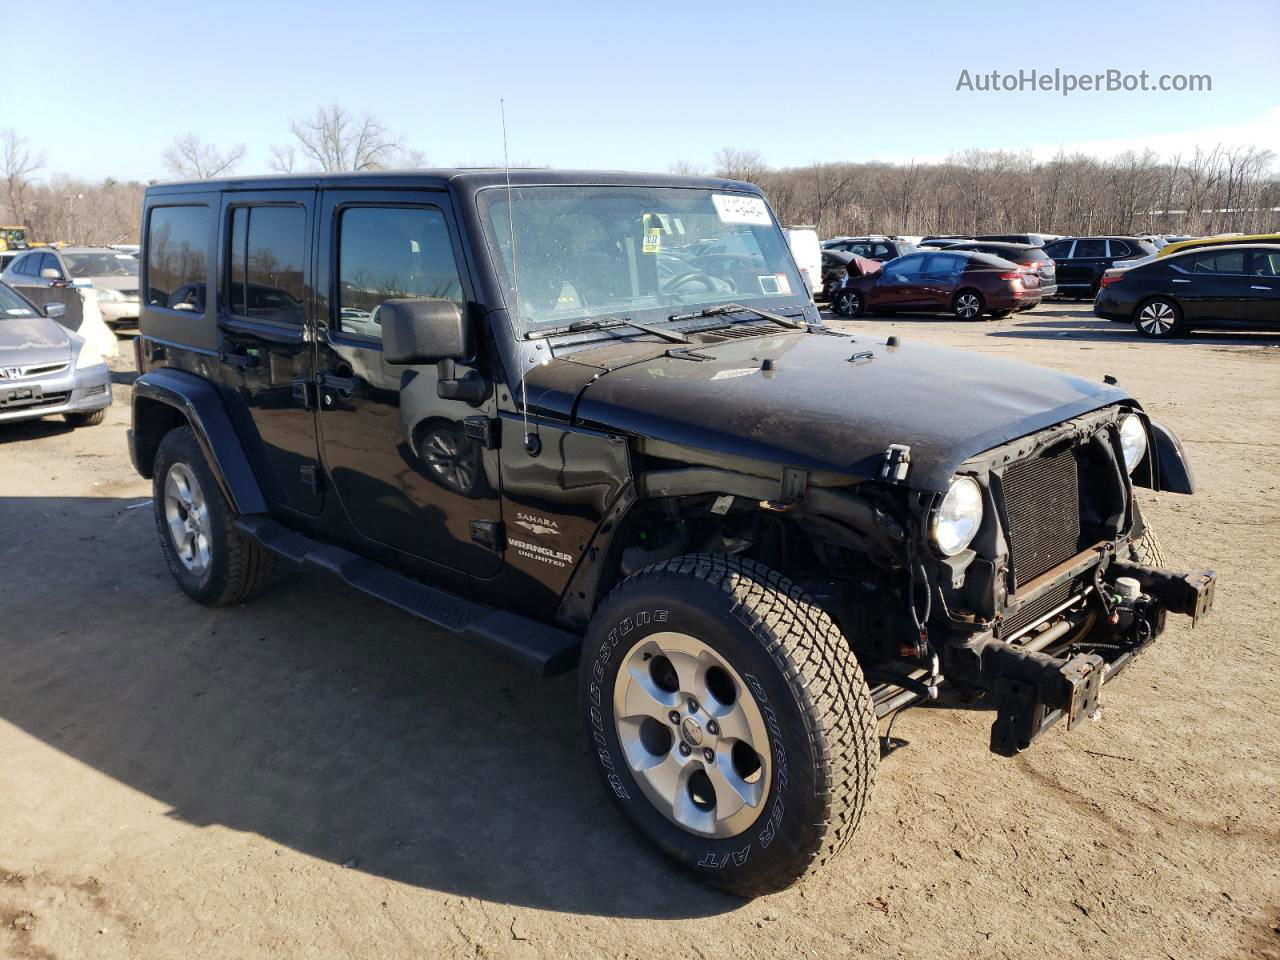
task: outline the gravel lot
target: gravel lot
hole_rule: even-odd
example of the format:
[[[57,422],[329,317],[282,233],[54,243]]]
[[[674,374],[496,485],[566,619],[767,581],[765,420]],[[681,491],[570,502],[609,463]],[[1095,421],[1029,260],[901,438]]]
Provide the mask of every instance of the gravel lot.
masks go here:
[[[813,883],[747,904],[698,886],[631,836],[602,793],[578,733],[574,676],[543,683],[321,577],[293,575],[252,606],[211,612],[180,596],[156,547],[147,483],[132,473],[125,444],[131,374],[122,362],[107,423],[73,433],[59,422],[0,427],[0,956],[39,958],[308,957],[996,957],[1280,958],[1280,655],[1277,650],[1280,579],[1280,339],[1226,334],[1153,344],[1074,305],[1051,305],[1006,321],[964,325],[928,317],[840,324],[857,336],[885,331],[1027,360],[1098,378],[1113,373],[1183,438],[1198,474],[1198,496],[1152,495],[1143,504],[1177,566],[1214,566],[1222,577],[1213,618],[1195,632],[1182,617],[1135,667],[1103,692],[1104,720],[1047,736],[1013,761],[987,752],[990,712],[920,708],[899,718],[894,733],[910,743],[884,760],[869,815],[842,860]]]

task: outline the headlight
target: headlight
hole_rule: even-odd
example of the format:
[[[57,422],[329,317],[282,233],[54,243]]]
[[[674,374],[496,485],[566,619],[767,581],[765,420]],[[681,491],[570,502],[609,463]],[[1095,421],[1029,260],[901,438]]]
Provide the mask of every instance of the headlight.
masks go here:
[[[1124,461],[1127,472],[1131,473],[1146,453],[1147,447],[1147,440],[1146,431],[1140,417],[1129,413],[1121,422],[1119,432]]]
[[[75,369],[78,370],[103,364],[105,359],[102,353],[86,341],[81,346],[76,358]]]
[[[956,477],[952,482],[949,490],[933,514],[930,526],[930,534],[934,544],[944,556],[952,556],[967,548],[978,531],[983,515],[982,490],[973,479],[966,477]]]
[[[119,302],[124,301],[124,297],[118,290],[107,288],[96,288],[97,297],[100,301],[109,302]]]

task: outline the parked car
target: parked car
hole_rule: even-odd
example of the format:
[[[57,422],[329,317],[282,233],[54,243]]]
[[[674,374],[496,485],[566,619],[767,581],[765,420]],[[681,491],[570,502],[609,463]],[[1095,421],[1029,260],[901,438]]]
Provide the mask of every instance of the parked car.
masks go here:
[[[856,255],[842,251],[823,249],[821,253],[823,299],[828,299],[834,287],[842,283],[847,274],[848,266],[854,259]]]
[[[0,280],[38,301],[43,299],[43,290],[74,285],[91,285],[95,290],[104,321],[112,328],[137,326],[139,314],[138,262],[135,256],[105,247],[67,247],[60,248],[48,247],[29,250],[18,257],[0,275]]]
[[[922,250],[927,249],[943,249],[963,243],[969,242],[967,238],[924,238],[917,244],[917,248]]]
[[[1004,242],[1043,247],[1047,239],[1045,235],[1038,233],[1013,233],[1008,234],[980,235],[973,237],[974,240]]]
[[[0,424],[60,415],[73,426],[91,426],[101,423],[112,400],[109,370],[103,357],[81,337],[61,326],[55,319],[65,310],[62,304],[51,304],[43,309],[0,281]]]
[[[1084,237],[1056,240],[1045,246],[1044,251],[1056,263],[1056,277],[1060,293],[1080,298],[1096,296],[1102,276],[1117,261],[1145,258],[1157,252],[1151,244],[1133,237]]]
[[[1036,273],[1040,281],[1040,293],[1042,298],[1052,297],[1057,294],[1056,266],[1054,260],[1039,246],[991,241],[962,241],[945,248],[952,251],[975,251],[989,254],[1012,262],[1025,269]]]
[[[1096,316],[1120,322],[1132,322],[1140,334],[1153,339],[1169,339],[1202,327],[1280,331],[1280,243],[1223,245],[1190,250],[1168,258],[1157,258],[1127,269],[1111,269],[1105,274],[1093,309]]]
[[[816,299],[822,296],[825,272],[817,232],[812,227],[789,227],[784,232],[797,266],[812,297]]]
[[[14,252],[0,251],[0,274],[2,274],[12,261],[19,255],[18,252]]]
[[[916,246],[909,242],[880,235],[873,235],[864,237],[845,237],[826,241],[823,245],[824,249],[841,251],[854,254],[869,259],[885,262],[916,251]]]
[[[1169,242],[1159,250],[1158,255],[1162,257],[1171,256],[1193,249],[1229,244],[1250,243],[1280,243],[1280,233],[1267,233],[1250,235],[1231,234],[1194,238],[1186,238]]]
[[[1007,260],[980,252],[953,252],[949,249],[944,251],[915,253],[886,263],[880,272],[865,276],[849,277],[844,284],[832,292],[832,310],[841,316],[855,317],[867,312],[882,314],[901,310],[920,311],[949,311],[961,320],[977,320],[985,313],[997,318],[1036,306],[1041,300],[1039,277]]]
[[[180,589],[203,605],[239,605],[267,587],[278,560],[319,571],[544,676],[580,666],[576,710],[606,795],[645,838],[705,881],[746,896],[784,888],[821,868],[854,833],[876,776],[879,719],[934,695],[943,681],[988,695],[995,717],[991,749],[1016,755],[1060,720],[1069,728],[1097,712],[1100,690],[1160,634],[1170,612],[1202,617],[1213,598],[1214,576],[1152,569],[1153,542],[1133,487],[1191,493],[1190,475],[1175,437],[1117,385],[920,342],[838,335],[824,326],[761,190],[721,179],[525,169],[246,178],[148,186],[143,207],[143,302],[130,445],[135,468],[151,481],[159,547]],[[662,282],[656,257],[703,244],[726,253],[687,259],[716,271],[727,253],[758,264],[751,278],[679,273]],[[240,284],[271,286],[300,308],[289,321],[257,322]],[[984,254],[937,254],[967,273],[1021,271]],[[645,214],[681,226],[645,252]],[[169,306],[182,287],[205,290],[182,311]],[[442,770],[438,789],[467,791],[466,781]],[[348,329],[344,309],[378,315]],[[380,642],[352,617],[353,641]]]

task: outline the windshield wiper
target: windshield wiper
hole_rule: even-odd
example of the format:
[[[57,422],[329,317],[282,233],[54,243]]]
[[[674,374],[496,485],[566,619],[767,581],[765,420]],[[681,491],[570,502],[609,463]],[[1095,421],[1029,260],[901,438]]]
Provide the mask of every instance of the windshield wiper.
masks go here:
[[[735,303],[726,303],[708,307],[692,313],[684,314],[674,314],[668,318],[672,321],[703,318],[739,312],[751,312],[762,318],[786,327],[797,329],[805,328],[806,324],[797,321],[787,316],[758,308]]]
[[[579,320],[564,326],[541,330],[531,331],[526,334],[526,339],[543,339],[560,334],[613,329],[626,326],[658,336],[671,342],[688,344],[690,340],[677,331],[669,330],[635,321],[627,318],[602,317]]]

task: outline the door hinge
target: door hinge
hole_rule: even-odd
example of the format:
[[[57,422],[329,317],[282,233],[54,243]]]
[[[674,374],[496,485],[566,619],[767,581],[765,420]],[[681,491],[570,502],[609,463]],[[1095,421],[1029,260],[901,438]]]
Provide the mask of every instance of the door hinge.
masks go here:
[[[300,467],[300,477],[302,484],[314,493],[320,493],[320,477],[317,465],[313,464],[308,464]]]
[[[506,545],[504,527],[501,521],[474,519],[470,522],[471,538],[473,542],[495,553],[503,551]]]
[[[497,449],[499,433],[497,429],[498,421],[484,416],[473,416],[463,419],[464,433],[467,438],[477,443],[484,449]]]

